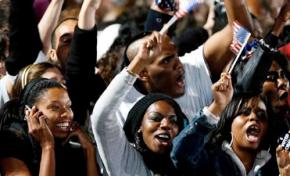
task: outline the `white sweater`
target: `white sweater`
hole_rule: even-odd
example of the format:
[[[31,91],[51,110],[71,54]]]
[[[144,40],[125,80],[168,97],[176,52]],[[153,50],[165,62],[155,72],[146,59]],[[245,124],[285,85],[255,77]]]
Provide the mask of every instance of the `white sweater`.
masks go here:
[[[95,105],[91,118],[92,127],[95,139],[97,143],[98,151],[101,157],[108,175],[115,176],[143,176],[152,175],[151,171],[147,168],[140,153],[129,143],[126,137],[122,126],[115,115],[121,103],[132,87],[133,83],[135,82],[136,78],[131,75],[125,69],[115,77],[108,87],[101,96]]]

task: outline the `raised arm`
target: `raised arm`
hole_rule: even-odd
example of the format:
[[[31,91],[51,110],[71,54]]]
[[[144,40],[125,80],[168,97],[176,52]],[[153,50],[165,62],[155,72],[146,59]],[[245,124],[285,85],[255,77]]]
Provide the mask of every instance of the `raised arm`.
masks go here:
[[[33,63],[42,47],[37,27],[35,16],[32,7],[33,1],[31,0],[26,1],[18,0],[11,0],[11,4],[9,22],[10,27],[9,32],[9,57],[6,59],[5,64],[7,70],[10,75],[17,75],[21,68]]]
[[[58,22],[58,20],[60,16],[61,11],[64,0],[52,0],[49,5],[39,23],[38,24],[38,28],[39,32],[43,47],[42,50],[46,55],[48,51],[51,47],[51,39],[52,33],[54,29]]]
[[[75,30],[71,45],[69,56],[66,68],[66,83],[68,88],[68,92],[72,102],[72,108],[75,115],[75,120],[82,125],[85,123],[88,112],[90,101],[94,101],[94,97],[96,97],[99,93],[100,87],[105,87],[104,84],[105,84],[101,78],[97,79],[95,72],[96,59],[97,31],[95,17],[96,12],[99,6],[100,0],[84,0],[79,16],[78,24]],[[81,95],[80,92],[84,92]],[[86,90],[85,92],[82,90]]]
[[[207,173],[208,163],[210,159],[208,153],[206,149],[206,142],[208,135],[216,126],[219,120],[220,113],[224,110],[225,106],[232,100],[233,90],[230,75],[223,73],[219,81],[212,85],[212,90],[214,97],[214,102],[208,107],[203,108],[203,110],[196,114],[194,120],[184,129],[180,133],[174,140],[173,147],[171,154],[171,158],[176,168],[184,175],[189,175],[193,173],[196,175],[204,175],[204,173]]]
[[[290,18],[290,1],[288,0],[288,2],[287,0],[281,9],[280,12],[276,18],[273,28],[271,33],[276,36],[279,37],[279,36],[282,32],[285,25]]]
[[[208,64],[213,78],[218,78],[224,68],[231,59],[232,58],[232,54],[230,50],[230,45],[232,41],[233,37],[232,27],[233,21],[237,20],[240,24],[246,28],[251,31],[252,27],[252,21],[249,13],[247,9],[245,0],[224,0],[227,14],[228,24],[220,31],[216,33],[207,40],[204,45],[204,56]]]
[[[107,171],[109,175],[144,175],[147,171],[147,170],[140,154],[136,149],[131,146],[127,139],[123,130],[123,126],[119,122],[116,114],[124,98],[129,92],[137,78],[137,75],[140,74],[147,64],[151,61],[148,55],[153,53],[147,48],[153,48],[157,40],[154,36],[155,32],[150,38],[148,43],[143,43],[142,47],[139,49],[138,53],[131,62],[128,67],[118,74],[112,81],[96,103],[91,117],[92,127],[95,139],[97,143],[98,150]]]

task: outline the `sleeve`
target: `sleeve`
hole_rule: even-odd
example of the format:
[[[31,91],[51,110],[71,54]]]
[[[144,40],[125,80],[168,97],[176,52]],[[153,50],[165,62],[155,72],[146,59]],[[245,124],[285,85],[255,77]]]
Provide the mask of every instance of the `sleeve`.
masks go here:
[[[191,173],[197,173],[194,175],[202,175],[202,171],[207,168],[209,160],[209,155],[205,147],[208,139],[208,133],[216,127],[216,123],[210,123],[209,117],[206,116],[202,110],[196,116],[192,122],[184,129],[180,132],[178,136],[174,139],[173,144],[173,148],[171,152],[171,158],[175,166],[182,174],[187,175]]]
[[[147,172],[142,158],[138,151],[130,145],[126,137],[122,126],[117,120],[116,113],[121,103],[132,87],[136,79],[136,78],[127,72],[124,68],[113,80],[101,96],[95,105],[91,118],[93,132],[97,145],[100,156],[109,175],[143,175]]]
[[[31,0],[26,1],[20,0],[11,0],[11,4],[9,22],[10,27],[9,32],[9,57],[7,58],[5,63],[7,70],[10,75],[17,75],[21,68],[22,68],[34,62],[39,52],[42,48],[42,44],[40,38],[34,13],[32,7],[33,1]]]
[[[73,38],[70,52],[66,68],[66,72],[65,77],[69,95],[71,99],[72,103],[72,109],[74,113],[75,120],[82,125],[85,123],[91,101],[95,102],[106,86],[103,80],[100,76],[96,75],[95,76],[96,57],[97,35],[97,30],[96,26],[91,30],[83,30],[76,27]]]
[[[240,59],[237,64],[234,68],[232,75],[232,77],[234,88],[234,93],[237,94],[245,92],[250,93],[258,93],[262,92],[262,87],[272,63],[276,53],[268,49],[261,43],[262,44],[258,44],[258,46],[251,57],[247,60],[242,60]]]

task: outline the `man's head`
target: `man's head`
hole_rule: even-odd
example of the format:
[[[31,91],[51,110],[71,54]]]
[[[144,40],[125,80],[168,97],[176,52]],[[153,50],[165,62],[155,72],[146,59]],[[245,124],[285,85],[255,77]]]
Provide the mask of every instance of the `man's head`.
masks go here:
[[[185,90],[184,71],[183,66],[180,61],[177,55],[177,51],[176,47],[173,43],[168,36],[162,36],[161,41],[157,46],[152,48],[150,51],[152,51],[154,57],[152,62],[147,66],[145,68],[139,75],[140,76],[137,83],[137,88],[143,93],[156,92],[163,93],[175,98],[180,96],[184,94]],[[125,54],[129,60],[131,62],[137,54],[144,41],[149,39],[150,35],[144,37],[136,40],[129,45],[127,49]]]
[[[78,20],[75,18],[67,18],[63,20],[56,26],[56,27],[52,34],[51,40],[51,45],[52,49],[49,51],[49,55],[51,60],[56,63],[64,70],[65,70],[65,67],[70,49],[70,43],[71,43],[75,27],[77,24]]]

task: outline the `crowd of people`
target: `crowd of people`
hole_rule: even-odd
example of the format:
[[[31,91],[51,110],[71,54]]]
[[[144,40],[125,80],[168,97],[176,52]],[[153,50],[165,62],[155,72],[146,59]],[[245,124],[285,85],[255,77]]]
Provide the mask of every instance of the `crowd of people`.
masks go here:
[[[185,175],[210,176],[290,176],[290,91],[289,87],[290,77],[290,0],[284,0],[136,0],[0,0],[0,73],[0,175],[7,176],[16,175],[27,176],[31,175],[52,176],[57,175],[164,176],[181,176]],[[179,19],[165,32],[159,32],[174,15]],[[246,41],[242,42],[243,35],[242,31],[248,31],[251,35]],[[186,3],[191,4],[190,8],[182,9]]]

